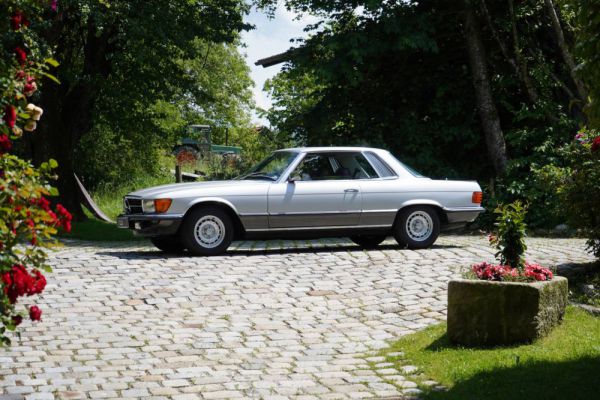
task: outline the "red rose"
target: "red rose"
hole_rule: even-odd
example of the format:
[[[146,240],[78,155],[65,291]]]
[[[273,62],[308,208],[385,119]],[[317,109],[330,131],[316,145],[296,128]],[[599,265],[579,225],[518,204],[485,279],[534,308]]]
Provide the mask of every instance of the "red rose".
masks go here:
[[[21,315],[16,315],[12,317],[12,321],[15,326],[17,326],[21,324],[23,319]]]
[[[72,215],[61,204],[57,204],[56,209],[56,211],[58,215],[58,225],[62,227],[64,231],[69,232],[70,232],[71,228]]]
[[[12,147],[12,143],[7,135],[3,134],[0,134],[0,154],[10,151]]]
[[[4,111],[4,115],[3,119],[6,123],[11,130],[15,125],[17,118],[17,113],[15,107],[11,105],[6,105]]]
[[[25,72],[26,71],[20,70],[15,74],[15,79],[20,80],[24,79],[27,76]]]
[[[50,203],[46,198],[42,197],[36,200],[32,200],[32,204],[36,204],[45,211],[49,211],[50,209]]]
[[[40,321],[41,319],[42,312],[40,308],[37,306],[35,305],[30,307],[29,312],[30,319],[33,321]]]
[[[600,150],[600,136],[599,136],[595,138],[592,143],[591,150],[592,152],[596,152],[599,148]]]
[[[22,66],[24,66],[27,60],[27,56],[26,52],[22,48],[18,47],[14,50],[16,61]]]
[[[30,288],[29,295],[40,294],[45,289],[47,282],[43,274],[39,271],[34,269],[33,273],[34,277],[34,281],[31,287]]]
[[[14,31],[18,31],[21,27],[23,20],[23,15],[21,11],[15,11],[11,17],[11,26]]]

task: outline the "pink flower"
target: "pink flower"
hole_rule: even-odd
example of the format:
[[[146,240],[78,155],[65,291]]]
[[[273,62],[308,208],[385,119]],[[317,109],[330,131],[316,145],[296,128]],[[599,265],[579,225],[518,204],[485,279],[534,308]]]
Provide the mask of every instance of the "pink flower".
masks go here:
[[[58,1],[56,0],[51,0],[51,4],[50,6],[52,10],[52,11],[56,12],[57,10],[57,5]]]
[[[530,263],[532,264],[526,262],[525,265],[524,276],[535,279],[537,281],[545,281],[553,279],[553,273],[547,268],[542,267],[538,264]]]

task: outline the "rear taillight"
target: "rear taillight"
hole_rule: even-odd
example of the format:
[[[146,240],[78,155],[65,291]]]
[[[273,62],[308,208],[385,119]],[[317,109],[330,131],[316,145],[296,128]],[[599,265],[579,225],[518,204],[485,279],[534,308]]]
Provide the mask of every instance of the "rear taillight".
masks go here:
[[[483,203],[482,202],[483,195],[482,192],[478,191],[472,193],[472,203],[479,204]]]

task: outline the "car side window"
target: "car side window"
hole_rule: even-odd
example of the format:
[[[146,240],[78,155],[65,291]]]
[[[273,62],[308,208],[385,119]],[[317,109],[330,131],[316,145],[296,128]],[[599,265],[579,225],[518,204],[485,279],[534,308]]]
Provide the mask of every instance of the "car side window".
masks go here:
[[[392,177],[396,177],[397,175],[385,162],[381,160],[379,156],[371,152],[365,152],[365,156],[368,160],[374,167],[377,171],[380,177],[385,178]]]
[[[291,175],[303,181],[324,180],[372,179],[380,177],[376,171],[362,154],[358,152],[335,152],[331,153],[324,153],[308,154]]]

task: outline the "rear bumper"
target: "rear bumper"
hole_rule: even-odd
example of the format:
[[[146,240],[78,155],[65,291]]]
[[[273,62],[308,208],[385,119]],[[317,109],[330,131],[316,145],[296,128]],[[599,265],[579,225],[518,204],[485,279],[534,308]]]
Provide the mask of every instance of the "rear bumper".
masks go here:
[[[151,215],[153,214],[143,215],[132,214],[130,215],[119,215],[117,218],[117,225],[119,228],[132,229],[135,235],[144,236],[166,236],[175,235],[178,231],[183,219],[183,215],[168,214],[160,215]]]
[[[447,221],[446,229],[455,229],[463,227],[466,224],[475,220],[479,214],[485,211],[485,208],[481,207],[467,207],[463,208],[445,208],[443,209],[445,213]]]

